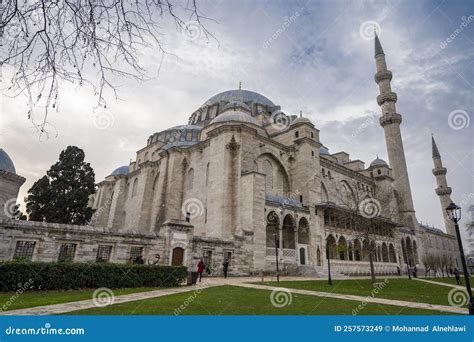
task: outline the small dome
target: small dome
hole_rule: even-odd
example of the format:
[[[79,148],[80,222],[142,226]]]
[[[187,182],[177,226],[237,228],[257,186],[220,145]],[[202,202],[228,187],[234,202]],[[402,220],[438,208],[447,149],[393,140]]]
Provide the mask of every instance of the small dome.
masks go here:
[[[256,119],[249,114],[242,111],[239,111],[229,110],[225,112],[217,116],[217,117],[212,120],[210,124],[227,122],[232,121],[236,121],[258,125]]]
[[[0,147],[0,170],[3,170],[13,174],[16,174],[16,171],[13,163],[11,159],[7,153],[2,149]]]
[[[305,117],[299,117],[295,119],[291,124],[292,125],[299,123],[308,123],[312,124],[311,120]]]
[[[323,145],[322,145],[319,150],[319,154],[322,155],[330,155],[328,148]]]
[[[388,165],[383,159],[380,159],[377,155],[377,158],[370,163],[370,167],[389,166]]]
[[[129,166],[127,165],[123,166],[122,166],[114,170],[110,175],[113,176],[125,175],[129,173]]]
[[[235,110],[240,109],[246,111],[250,113],[251,111],[250,107],[246,104],[242,102],[238,101],[233,101],[231,102],[230,102],[224,106],[223,111],[224,112],[228,110]]]

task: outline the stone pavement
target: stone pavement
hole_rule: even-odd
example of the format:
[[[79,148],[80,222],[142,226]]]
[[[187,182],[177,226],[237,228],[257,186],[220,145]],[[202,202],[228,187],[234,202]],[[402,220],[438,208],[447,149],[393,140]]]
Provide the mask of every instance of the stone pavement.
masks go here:
[[[117,304],[171,295],[181,293],[194,291],[207,288],[225,285],[238,286],[248,288],[267,290],[271,291],[276,290],[282,290],[282,287],[278,287],[256,284],[251,284],[251,282],[262,282],[262,277],[248,277],[216,278],[204,278],[202,282],[194,286],[186,286],[178,288],[164,289],[118,296],[114,297],[113,304]],[[437,305],[379,298],[333,293],[296,289],[284,289],[292,293],[327,298],[349,300],[360,302],[368,302],[380,304],[431,310],[461,314],[467,314],[467,309],[453,306]],[[50,315],[66,313],[78,310],[95,308],[97,307],[92,299],[73,302],[43,306],[0,312],[0,315]],[[299,277],[281,277],[281,281],[304,280],[316,280],[325,281],[321,278]],[[269,281],[276,280],[271,277],[265,277],[263,281]],[[369,277],[359,277],[356,279],[365,279]],[[444,284],[453,287],[457,287],[456,285]],[[422,279],[417,280],[424,281]]]

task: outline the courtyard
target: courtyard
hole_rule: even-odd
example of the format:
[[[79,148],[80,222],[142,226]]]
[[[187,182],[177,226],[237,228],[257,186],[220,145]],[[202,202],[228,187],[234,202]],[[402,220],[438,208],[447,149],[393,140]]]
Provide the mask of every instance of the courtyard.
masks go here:
[[[264,279],[253,277],[219,278],[204,278],[198,285],[166,288],[111,289],[104,300],[98,301],[94,293],[98,290],[42,291],[27,292],[17,296],[12,292],[0,293],[0,303],[10,303],[2,310],[1,315],[158,315],[343,315],[458,315],[468,313],[463,303],[452,303],[452,292],[464,293],[462,288],[448,283],[435,283],[421,279],[411,279],[396,277],[379,277],[374,285],[368,278],[334,279],[332,287],[328,285],[327,280],[322,278],[282,277],[279,283],[270,278]]]

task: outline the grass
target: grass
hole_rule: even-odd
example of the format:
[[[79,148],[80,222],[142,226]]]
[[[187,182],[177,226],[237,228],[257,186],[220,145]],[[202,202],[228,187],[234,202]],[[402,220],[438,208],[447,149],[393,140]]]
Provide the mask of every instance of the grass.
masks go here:
[[[15,292],[0,292],[0,310],[6,311],[27,308],[39,306],[57,304],[77,301],[91,299],[95,289],[84,289],[82,290],[56,291],[40,291],[24,292],[17,297]],[[148,291],[156,290],[159,288],[124,288],[122,289],[114,289],[113,291],[115,296]]]
[[[279,308],[273,306],[270,300],[271,291],[230,286],[220,286],[203,290],[199,292],[189,292],[143,300],[112,305],[107,307],[82,310],[67,313],[67,315],[191,315],[352,315],[355,308],[362,303],[355,301],[331,299],[296,294],[292,294],[292,299],[289,305]],[[359,315],[437,315],[450,313],[434,311],[370,303],[359,311]]]
[[[333,280],[333,286],[329,286],[326,280],[298,281],[291,281],[271,282],[263,283],[263,285],[267,285],[307,290],[366,296],[371,296],[373,293],[375,298],[382,298],[406,301],[445,305],[449,305],[448,296],[451,288],[445,286],[432,284],[415,280],[402,279],[398,278],[389,278],[384,282],[384,277],[377,278],[378,283],[386,284],[384,286],[379,285],[377,293],[374,292],[374,287],[370,279]]]

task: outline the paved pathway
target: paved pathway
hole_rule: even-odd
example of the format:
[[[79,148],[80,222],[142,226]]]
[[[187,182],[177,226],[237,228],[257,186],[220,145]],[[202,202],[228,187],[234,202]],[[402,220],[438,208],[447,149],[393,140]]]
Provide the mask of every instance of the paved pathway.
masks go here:
[[[188,286],[184,287],[158,290],[124,295],[115,297],[113,304],[117,304],[140,300],[153,298],[187,292],[192,292],[198,290],[217,286],[228,285],[267,290],[280,290],[283,288],[257,284],[252,284],[249,282],[259,282],[263,279],[260,277],[235,277],[226,279],[220,278],[207,278],[197,285],[192,287]],[[466,314],[468,309],[450,306],[429,304],[379,298],[314,291],[298,289],[286,289],[292,293],[327,298],[341,299],[362,302],[367,302],[413,308],[433,310],[458,314]],[[0,315],[51,315],[71,312],[77,310],[97,308],[92,299],[73,302],[43,306],[0,312]],[[322,280],[321,278],[295,277],[282,277],[283,281],[298,280]],[[271,277],[266,277],[264,281],[271,281]],[[455,285],[445,284],[453,287],[457,287]],[[417,279],[421,281],[425,280]]]
[[[465,286],[464,286],[452,284],[441,282],[434,281],[420,278],[413,278],[411,279],[417,280],[423,282],[425,282],[437,285],[445,286],[455,288],[465,289],[467,287]]]

